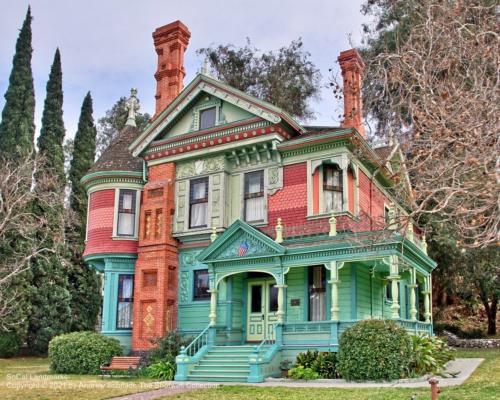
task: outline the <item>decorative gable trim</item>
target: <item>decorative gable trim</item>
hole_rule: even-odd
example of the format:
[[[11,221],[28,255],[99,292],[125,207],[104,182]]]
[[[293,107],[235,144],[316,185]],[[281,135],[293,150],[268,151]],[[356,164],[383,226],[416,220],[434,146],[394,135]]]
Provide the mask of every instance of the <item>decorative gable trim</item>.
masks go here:
[[[198,261],[202,263],[213,263],[234,260],[284,255],[286,249],[261,232],[241,220],[236,220],[230,227],[197,257]]]
[[[135,157],[139,156],[170,123],[174,121],[181,112],[197,97],[199,93],[204,92],[243,109],[273,124],[279,123],[283,120],[295,130],[300,133],[304,133],[304,129],[286,113],[278,108],[244,93],[209,77],[199,74],[181,93],[155,120],[147,126],[143,133],[128,147]]]

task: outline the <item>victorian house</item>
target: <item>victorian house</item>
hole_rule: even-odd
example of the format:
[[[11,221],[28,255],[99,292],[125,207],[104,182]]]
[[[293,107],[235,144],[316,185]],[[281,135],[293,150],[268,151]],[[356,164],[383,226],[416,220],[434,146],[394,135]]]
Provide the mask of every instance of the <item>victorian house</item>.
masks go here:
[[[397,202],[391,189],[401,154],[390,146],[374,148],[365,137],[360,89],[364,64],[356,50],[343,51],[338,58],[344,79],[344,120],[340,126],[304,126],[281,109],[213,79],[204,68],[185,88],[183,58],[191,35],[187,27],[178,21],[156,29],[153,36],[158,62],[156,74],[156,114],[141,133],[135,126],[135,91],[130,99],[128,124],[83,179],[88,191],[89,203],[85,261],[104,275],[102,333],[120,339],[126,352],[150,349],[153,339],[175,330],[193,340],[177,358],[177,380],[256,381],[279,374],[279,363],[304,350],[337,351],[340,334],[357,321],[372,318],[393,320],[411,332],[432,334],[431,305],[431,274],[436,265],[426,254],[425,240],[411,221],[403,231],[396,228],[395,217],[406,215],[405,205]]]

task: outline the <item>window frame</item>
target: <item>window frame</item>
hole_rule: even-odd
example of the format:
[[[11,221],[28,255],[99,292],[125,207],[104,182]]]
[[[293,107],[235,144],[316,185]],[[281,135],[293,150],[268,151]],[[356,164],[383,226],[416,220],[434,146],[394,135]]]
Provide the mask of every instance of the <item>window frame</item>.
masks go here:
[[[199,123],[198,130],[204,130],[213,128],[217,126],[218,120],[218,109],[217,105],[213,105],[205,108],[200,109],[198,112]],[[202,114],[212,110],[213,110],[214,116],[213,125],[205,127],[202,127]]]
[[[265,181],[266,183],[265,170],[261,169],[243,173],[243,185],[242,189],[243,195],[242,197],[243,201],[243,219],[246,223],[251,224],[259,224],[266,223],[267,219],[267,205],[266,188]],[[246,219],[247,211],[247,200],[256,198],[263,198],[264,216],[263,220],[254,220],[250,221]],[[249,176],[259,174],[260,174],[260,179],[261,191],[252,193],[249,193]]]
[[[344,212],[345,210],[344,198],[346,197],[344,191],[344,170],[341,169],[339,165],[335,164],[322,164],[322,185],[321,183],[322,192],[321,192],[323,204],[323,213],[332,212],[337,213]],[[341,205],[340,210],[334,210],[326,211],[325,192],[340,193],[341,195]],[[338,170],[339,176],[339,186],[327,185],[327,169],[332,169],[333,173]]]
[[[134,281],[134,274],[126,273],[119,273],[117,281],[116,304],[116,313],[115,330],[131,330],[133,327],[133,311],[135,282]],[[130,323],[129,327],[118,327],[119,319],[119,307],[120,303],[125,303],[123,302],[130,303],[131,306],[130,311]],[[125,298],[128,301],[120,301],[120,281],[123,276],[123,280],[127,277],[131,278],[132,284],[131,297]],[[123,289],[123,285],[121,288]]]
[[[194,269],[192,273],[192,282],[191,286],[192,290],[192,297],[191,295],[192,302],[194,302],[209,301],[211,296],[208,290],[210,290],[209,277],[209,272],[208,268],[197,268],[199,269]],[[196,284],[197,279],[197,274],[204,271],[206,271],[205,272],[207,276],[207,290],[205,294],[201,295],[197,295]]]
[[[114,206],[113,227],[112,240],[133,240],[137,241],[139,232],[139,221],[141,193],[141,189],[134,187],[130,187],[119,187],[114,189],[115,192],[114,197]],[[134,231],[132,235],[128,235],[118,234],[118,228],[119,220],[120,192],[120,191],[124,190],[131,191],[135,192],[135,198],[132,199],[135,203],[135,208],[134,212],[135,216],[134,221]]]
[[[327,319],[327,303],[328,299],[327,286],[327,271],[325,265],[312,265],[307,268],[307,305],[307,321],[311,322],[326,321]],[[321,282],[323,287],[314,289],[315,292],[320,293],[324,293],[324,298],[325,306],[323,318],[322,320],[311,320],[311,295],[314,293],[313,290],[314,268],[321,268],[322,273]]]
[[[193,229],[197,229],[208,228],[209,222],[209,175],[204,177],[200,177],[194,178],[189,180],[188,205],[188,228],[189,230]],[[207,223],[204,225],[192,226],[191,217],[191,208],[193,204],[201,204],[206,202],[206,213],[207,213],[206,217]],[[206,182],[205,191],[205,196],[201,202],[201,199],[196,199],[196,201],[193,201],[192,194],[192,189],[195,184],[202,181]]]

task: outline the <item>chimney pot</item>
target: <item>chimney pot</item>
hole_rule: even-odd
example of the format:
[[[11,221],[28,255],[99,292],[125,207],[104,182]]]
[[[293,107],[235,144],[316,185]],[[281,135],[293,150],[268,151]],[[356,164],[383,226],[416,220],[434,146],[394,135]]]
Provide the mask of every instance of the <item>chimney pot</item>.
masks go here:
[[[343,80],[344,108],[344,118],[341,125],[343,127],[350,127],[354,128],[363,136],[365,136],[365,132],[363,118],[362,95],[362,78],[365,65],[358,51],[353,49],[340,52],[338,59],[342,72]]]
[[[157,82],[155,117],[161,113],[175,98],[183,90],[183,80],[185,76],[184,61],[184,54],[189,42],[191,34],[186,26],[180,21],[175,21],[156,29],[152,34],[156,52],[158,56],[158,63],[157,70],[154,76]]]

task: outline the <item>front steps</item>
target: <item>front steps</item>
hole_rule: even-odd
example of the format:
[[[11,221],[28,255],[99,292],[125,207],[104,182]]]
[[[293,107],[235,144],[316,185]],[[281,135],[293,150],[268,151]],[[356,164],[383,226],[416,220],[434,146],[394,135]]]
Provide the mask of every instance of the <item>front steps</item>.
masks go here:
[[[250,345],[242,346],[214,346],[207,352],[193,369],[189,371],[187,381],[202,381],[225,382],[247,382],[248,376],[250,372],[250,368],[248,360],[250,355],[253,353],[254,346]],[[268,350],[269,346],[263,346],[260,351],[260,355],[264,353]]]

